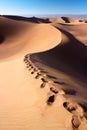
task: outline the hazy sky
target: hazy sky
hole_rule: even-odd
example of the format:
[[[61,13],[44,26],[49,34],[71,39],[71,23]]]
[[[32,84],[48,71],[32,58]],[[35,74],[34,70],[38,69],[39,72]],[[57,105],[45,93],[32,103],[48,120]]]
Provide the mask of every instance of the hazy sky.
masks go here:
[[[38,14],[87,14],[87,0],[0,0],[0,14],[10,14],[23,15]]]

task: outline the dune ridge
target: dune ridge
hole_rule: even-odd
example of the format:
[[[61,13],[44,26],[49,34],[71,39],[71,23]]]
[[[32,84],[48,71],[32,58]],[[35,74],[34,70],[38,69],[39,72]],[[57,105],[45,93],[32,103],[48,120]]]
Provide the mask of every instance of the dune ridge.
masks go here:
[[[62,34],[50,25],[48,24],[39,24],[28,22],[25,23],[23,22],[16,21],[1,17],[0,20],[0,38],[1,43],[0,50],[1,54],[0,55],[0,59],[4,59],[8,58],[10,59],[11,57],[14,58],[17,52],[17,57],[20,56],[27,55],[25,54],[29,52],[31,53],[36,52],[43,51],[47,49],[52,48],[57,45],[57,43],[61,41],[60,36]],[[32,48],[32,43],[35,46],[33,47]],[[5,53],[5,50],[7,50],[7,53]],[[39,49],[36,47],[39,46]],[[59,34],[59,38],[58,36]],[[49,38],[50,36],[50,40]],[[45,32],[47,33],[44,33]],[[47,44],[44,44],[45,43]]]
[[[27,130],[31,129],[36,130],[58,130],[56,129],[65,130],[87,130],[87,125],[87,93],[85,90],[87,87],[87,68],[86,70],[87,62],[87,41],[86,37],[87,33],[86,30],[87,24],[76,19],[66,18],[52,18],[42,19],[34,17],[30,18],[26,18],[17,16],[1,16],[0,19],[0,80],[1,78],[0,87],[0,93],[1,97],[0,102],[1,106],[0,107],[0,116],[1,114],[0,123],[0,130]],[[69,22],[65,21],[63,20],[68,20]]]

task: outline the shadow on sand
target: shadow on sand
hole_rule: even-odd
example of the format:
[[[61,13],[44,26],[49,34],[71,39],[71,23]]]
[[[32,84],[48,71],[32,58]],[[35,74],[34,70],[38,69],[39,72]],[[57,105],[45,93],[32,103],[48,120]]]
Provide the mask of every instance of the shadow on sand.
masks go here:
[[[53,68],[57,70],[59,70],[71,76],[78,77],[79,74],[84,80],[84,82],[87,77],[87,47],[81,42],[76,39],[73,35],[68,32],[67,32],[64,30],[57,28],[58,29],[62,32],[62,34],[66,36],[69,39],[68,42],[66,42],[62,40],[62,41],[59,45],[52,49],[48,51],[40,53],[38,53],[30,55],[30,56],[34,61],[38,59],[41,63]]]
[[[31,17],[26,17],[18,16],[14,15],[16,16],[8,15],[3,15],[4,17],[15,20],[23,21],[27,22],[25,21],[29,22],[38,23],[51,23],[51,20],[50,22],[48,18],[42,19],[44,18]]]

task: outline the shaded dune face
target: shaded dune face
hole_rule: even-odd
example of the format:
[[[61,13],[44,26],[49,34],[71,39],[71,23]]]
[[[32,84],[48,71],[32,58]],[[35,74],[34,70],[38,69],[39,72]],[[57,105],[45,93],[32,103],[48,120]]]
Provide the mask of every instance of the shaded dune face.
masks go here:
[[[5,59],[10,57],[17,56],[17,57],[26,55],[28,53],[38,52],[46,50],[50,48],[53,48],[61,38],[57,36],[59,35],[59,33],[55,28],[48,24],[39,24],[30,22],[26,22],[14,20],[2,17],[0,19],[0,59]],[[51,47],[50,45],[51,43]]]
[[[4,15],[4,17],[15,20],[23,21],[27,22],[25,21],[36,23],[51,23],[50,19],[48,18],[46,18],[42,19],[44,18],[31,17],[27,18],[22,16],[14,16]]]
[[[65,93],[71,95],[69,98],[71,98],[75,100],[79,103],[81,104],[81,99],[82,99],[84,103],[85,101],[87,105],[87,103],[86,98],[87,100],[87,94],[85,90],[86,90],[87,86],[87,46],[86,46],[87,44],[82,41],[82,38],[81,41],[75,37],[76,32],[75,30],[75,34],[73,30],[73,34],[69,32],[70,31],[66,28],[65,30],[64,26],[57,26],[56,29],[60,30],[61,34],[61,39],[62,39],[60,44],[59,44],[55,47],[50,50],[44,52],[32,54],[30,56],[30,60],[31,58],[33,62],[36,63],[37,66],[41,67],[40,66],[40,64],[50,68],[53,69],[52,71],[48,69],[49,70],[45,69],[41,66],[42,68],[41,69],[47,70],[47,73],[51,74],[52,73],[53,73],[52,76],[56,76],[55,75],[53,72],[53,71],[55,72],[58,79],[57,82],[53,82],[64,88]],[[85,27],[84,30],[79,32],[80,35],[79,36],[83,35],[84,31],[85,33]],[[75,25],[76,28],[78,26],[83,27],[83,25]],[[62,78],[59,77],[61,76],[58,74],[61,73],[63,74]],[[85,107],[83,103],[82,105],[84,109],[86,109],[86,105]],[[59,81],[61,78],[62,79],[62,82],[59,82]],[[69,79],[67,80],[66,78],[68,75]],[[82,98],[80,99],[78,95],[82,96],[80,97]],[[70,26],[71,28],[74,26]],[[69,80],[70,78],[71,80],[71,81]],[[37,64],[37,63],[38,61],[38,65]]]
[[[46,61],[50,61],[45,63],[47,64],[47,63],[51,65],[53,67],[55,67],[55,64],[56,64],[56,68],[58,65],[59,67],[58,69],[62,70],[62,67],[60,67],[58,62],[54,64],[49,62],[52,62],[49,60],[51,56],[51,58],[59,60],[64,63],[72,69],[74,69],[78,72],[83,73],[81,74],[87,75],[87,67],[86,69],[87,63],[87,48],[83,42],[78,40],[77,39],[76,37],[66,30],[68,29],[74,32],[74,30],[70,29],[74,26],[60,25],[59,28],[57,24],[56,28],[55,28],[48,24],[39,24],[28,22],[24,22],[13,20],[7,18],[1,17],[0,20],[0,59],[7,58],[11,57],[16,55],[17,57],[26,55],[28,53],[34,53],[36,52],[47,51],[45,53],[39,53],[41,58],[45,56],[47,58],[43,60]],[[85,30],[82,27],[87,25],[78,25],[74,27],[80,31],[81,34],[77,33],[78,36],[83,36]],[[82,32],[79,30],[79,26],[82,28]],[[60,32],[62,33],[62,37],[61,38]],[[62,40],[61,44],[59,44],[61,40],[62,38]],[[55,48],[51,50],[50,49],[52,48]],[[64,69],[63,67],[63,71],[65,71]],[[75,32],[76,34],[76,29]],[[48,51],[45,50],[50,50]],[[57,45],[58,43],[58,47]]]
[[[66,30],[68,29],[74,32],[74,30],[69,29],[73,27],[74,26],[69,26],[69,28],[66,24],[65,26],[63,25],[55,28],[48,24],[39,24],[28,22],[24,22],[13,20],[7,18],[1,17],[0,20],[0,59],[7,58],[14,56],[18,56],[17,57],[26,55],[28,53],[33,53],[38,52],[45,51],[47,52],[41,53],[39,53],[39,55],[42,59],[45,55],[46,59],[43,60],[47,62],[45,63],[57,68],[58,65],[59,67],[58,69],[62,70],[62,66],[61,68],[58,63],[53,64],[52,62],[51,64],[50,57],[54,59],[59,60],[64,63],[72,69],[74,69],[78,72],[83,73],[81,74],[87,75],[87,67],[86,69],[87,63],[87,48],[83,42],[78,40],[77,39],[76,37]],[[77,25],[75,28],[79,29],[79,26],[82,28],[86,25],[83,25]],[[83,35],[85,30],[83,28],[82,33],[80,29],[80,35],[80,36]],[[61,34],[62,32],[62,36],[61,38]],[[64,69],[63,67],[63,71],[65,71]],[[61,44],[59,44],[60,42],[61,41]],[[46,51],[47,50],[48,50],[50,51]],[[62,41],[60,40],[62,39]],[[57,45],[58,43],[58,47]],[[49,64],[48,62],[49,60]],[[78,35],[79,37],[79,34]],[[52,49],[53,48],[55,49]],[[53,50],[50,50],[51,49]],[[55,65],[56,64],[56,66]]]
[[[24,36],[23,38],[24,34],[22,36],[23,31],[26,35],[26,32],[29,25],[31,27],[30,30],[32,27],[32,24],[29,24],[25,23],[25,24],[22,22],[15,21],[7,19],[8,18],[1,17],[0,20],[0,43],[3,43],[3,46],[3,48],[1,48],[2,46],[0,48],[2,49],[7,49],[5,48],[4,47],[4,46],[8,46],[6,45],[10,46],[8,48],[11,46],[13,46],[11,45],[17,42],[18,42],[19,38],[21,42],[22,41],[23,41]],[[23,36],[20,38],[18,37]]]
[[[54,48],[50,50],[43,53],[37,53],[37,56],[41,59],[43,59],[44,63],[55,69],[61,70],[62,71],[66,73],[74,75],[73,71],[82,75],[86,77],[85,78],[87,77],[87,49],[86,45],[83,44],[82,41],[77,40],[72,34],[66,31],[62,28],[58,28],[57,26],[57,29],[61,31],[62,35],[62,40],[60,44]],[[62,66],[64,65],[67,67]],[[34,56],[33,54],[32,56]],[[54,60],[51,60],[52,59]]]
[[[80,72],[86,76],[87,76],[87,67],[86,69],[87,63],[87,48],[83,43],[78,40],[71,34],[66,31],[65,31],[61,29],[59,30],[61,31],[63,35],[61,36],[64,36],[69,39],[68,40],[66,43],[65,39],[62,39],[62,43],[58,46],[59,47],[55,49],[54,54],[55,56],[56,54],[59,58],[61,60],[67,64],[68,65],[75,69],[76,69],[76,71]]]
[[[13,35],[21,33],[21,31],[23,31],[24,29],[24,32],[27,27],[27,24],[23,24],[21,21],[21,23],[16,21],[14,21],[1,17],[0,20],[0,35],[4,35],[2,36],[7,38],[10,37],[10,39],[12,35],[13,37]]]
[[[70,23],[81,22],[78,18],[73,18],[65,17],[61,17],[61,20],[62,18],[65,22],[66,23]]]
[[[85,120],[83,116],[83,110],[79,107],[82,106],[86,114],[87,110],[87,106],[83,104],[86,102],[87,96],[86,92],[84,92],[87,86],[82,85],[84,81],[82,79],[82,84],[79,85],[74,72],[78,72],[79,77],[84,75],[86,80],[87,74],[87,49],[85,45],[82,41],[78,40],[73,34],[69,32],[67,28],[64,31],[64,26],[60,28],[57,25],[56,29],[54,26],[47,24],[39,24],[28,22],[24,22],[7,19],[2,17],[0,20],[0,60],[5,61],[0,64],[1,81],[0,84],[1,88],[0,89],[1,100],[0,98],[1,105],[0,109],[1,115],[0,127],[2,130],[7,129],[7,130],[12,129],[14,130],[19,129],[25,129],[25,130],[34,128],[34,130],[38,129],[49,130],[47,129],[53,130],[62,129],[62,130],[71,129],[76,130],[74,129],[84,130],[84,128],[80,128],[82,123],[83,125],[85,124],[80,122]],[[71,101],[70,99],[74,99],[74,101],[78,101],[79,105]],[[32,101],[31,99],[32,96]]]
[[[1,45],[4,41],[6,39],[2,36],[0,36],[0,43]]]

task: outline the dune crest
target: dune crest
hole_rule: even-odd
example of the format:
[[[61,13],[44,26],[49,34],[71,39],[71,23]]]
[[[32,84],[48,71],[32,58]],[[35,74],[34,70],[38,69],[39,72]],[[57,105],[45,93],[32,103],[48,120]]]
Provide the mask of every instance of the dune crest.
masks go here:
[[[69,19],[63,18],[49,18],[45,19],[33,17],[31,18],[27,18],[16,16],[1,16],[0,19],[0,81],[0,97],[1,95],[0,102],[0,130],[33,130],[58,130],[56,129],[63,130],[87,130],[87,92],[85,91],[87,87],[87,70],[86,65],[87,67],[87,40],[86,36],[87,34],[86,27],[87,29],[87,24],[75,19],[67,18]],[[68,20],[68,24],[66,20]]]
[[[37,24],[29,22],[22,22],[16,21],[1,17],[0,20],[0,30],[1,40],[0,40],[2,44],[0,46],[0,59],[9,59],[13,57],[13,60],[17,55],[17,59],[19,55],[20,56],[26,55],[26,53],[31,53],[35,52],[44,51],[52,48],[57,45],[57,44],[61,42],[61,35],[60,31],[56,30],[55,28],[48,24]],[[5,52],[6,50],[6,54]]]

